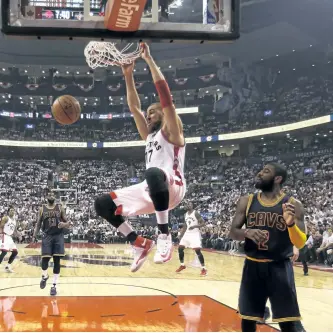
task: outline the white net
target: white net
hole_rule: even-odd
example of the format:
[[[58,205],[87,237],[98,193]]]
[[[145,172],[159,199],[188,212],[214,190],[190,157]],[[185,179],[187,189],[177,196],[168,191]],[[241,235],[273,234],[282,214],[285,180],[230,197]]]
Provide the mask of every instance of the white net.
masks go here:
[[[105,42],[99,42],[91,41],[85,48],[84,53],[87,63],[90,68],[94,69],[100,67],[119,66],[131,63],[141,56],[141,52],[140,43],[134,43],[128,44],[122,49],[118,49],[115,43]]]

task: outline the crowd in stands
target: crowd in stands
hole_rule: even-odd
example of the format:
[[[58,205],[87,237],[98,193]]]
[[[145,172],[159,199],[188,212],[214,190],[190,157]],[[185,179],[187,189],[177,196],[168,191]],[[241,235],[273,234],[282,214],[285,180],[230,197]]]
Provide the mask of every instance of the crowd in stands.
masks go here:
[[[74,224],[67,237],[74,241],[84,241],[102,243],[112,243],[125,242],[122,236],[110,225],[96,216],[93,207],[94,198],[102,193],[128,185],[128,179],[133,176],[142,179],[144,163],[126,163],[122,161],[84,161],[80,160],[64,161],[60,165],[50,160],[0,160],[0,214],[4,215],[10,205],[14,205],[19,225],[18,230],[23,242],[30,242],[40,205],[44,203],[46,192],[49,185],[48,176],[50,170],[70,170],[72,176],[71,187],[77,190],[77,199],[73,193],[65,192],[59,193],[58,198],[69,196],[63,200],[69,220]],[[233,253],[241,250],[241,243],[228,240],[228,234],[238,198],[253,191],[253,182],[254,176],[262,165],[250,165],[244,160],[226,161],[222,159],[188,160],[187,172],[188,190],[186,199],[191,201],[207,223],[202,232],[203,246]],[[305,216],[311,237],[308,246],[309,260],[331,263],[330,252],[322,249],[329,240],[333,243],[330,230],[333,226],[333,155],[296,159],[291,162],[285,162],[289,171],[289,179],[285,190],[303,202],[306,212]],[[171,221],[173,241],[177,243],[179,230],[182,226],[184,210],[172,212]],[[140,219],[134,223],[140,234],[149,237],[156,237],[157,230],[155,225],[144,225],[144,219]],[[208,182],[209,177],[217,173],[223,177],[219,184],[212,184]],[[312,168],[312,175],[303,175],[304,167]],[[57,187],[57,179],[55,175],[55,184]]]
[[[211,105],[211,115],[208,120],[201,121],[197,118],[189,123],[184,124],[184,131],[186,136],[203,136],[250,130],[295,122],[329,114],[333,108],[333,81],[319,77],[313,78],[307,77],[300,77],[293,88],[277,89],[269,93],[264,93],[259,97],[243,101],[239,107],[240,113],[230,112],[225,121],[220,121],[218,113],[213,113],[214,105]],[[102,126],[95,121],[87,120],[85,124],[79,122],[76,126],[66,127],[61,127],[57,125],[51,126],[50,120],[44,120],[36,124],[35,129],[26,129],[17,125],[13,128],[0,126],[0,139],[55,141],[123,141],[138,140],[139,136],[133,120],[129,118],[125,121],[111,120]],[[26,122],[20,125],[25,126]]]

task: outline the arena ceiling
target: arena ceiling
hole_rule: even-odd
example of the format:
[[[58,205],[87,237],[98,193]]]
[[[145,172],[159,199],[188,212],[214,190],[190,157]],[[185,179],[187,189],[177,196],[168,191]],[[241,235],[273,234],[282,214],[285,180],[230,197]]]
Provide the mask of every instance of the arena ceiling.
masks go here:
[[[299,51],[308,49],[310,45],[320,47],[325,47],[329,44],[333,44],[332,36],[333,26],[332,14],[333,10],[333,0],[242,0],[241,39],[234,43],[221,45],[213,44],[196,45],[192,44],[186,45],[154,44],[152,48],[156,58],[165,60],[183,57],[190,57],[194,54],[201,55],[216,52],[240,62],[256,62],[262,58],[267,59],[277,55],[285,55],[295,49]],[[0,61],[8,63],[38,65],[54,66],[58,65],[77,66],[85,65],[85,61],[83,56],[84,42],[62,41],[9,40],[1,36],[0,45]]]

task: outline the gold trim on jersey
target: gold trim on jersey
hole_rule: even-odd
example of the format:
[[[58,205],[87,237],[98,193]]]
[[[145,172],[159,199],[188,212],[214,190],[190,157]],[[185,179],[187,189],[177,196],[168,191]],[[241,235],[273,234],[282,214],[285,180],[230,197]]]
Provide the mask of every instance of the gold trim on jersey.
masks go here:
[[[50,255],[42,255],[41,258],[52,258],[52,256]]]
[[[302,320],[302,317],[287,317],[283,318],[276,318],[278,319],[273,318],[272,321],[275,322],[279,323],[284,322],[294,321],[298,321]]]
[[[260,204],[265,207],[273,207],[277,205],[286,195],[286,193],[282,193],[274,202],[270,203],[265,203],[261,198],[261,193],[262,192],[258,193],[257,197]]]
[[[246,255],[246,259],[250,260],[251,261],[263,263],[272,262],[274,261],[270,259],[260,259],[254,258],[247,256]]]
[[[246,218],[248,215],[248,213],[253,201],[254,195],[255,194],[250,194],[248,200],[246,211]]]
[[[65,256],[65,254],[53,254],[53,256]]]

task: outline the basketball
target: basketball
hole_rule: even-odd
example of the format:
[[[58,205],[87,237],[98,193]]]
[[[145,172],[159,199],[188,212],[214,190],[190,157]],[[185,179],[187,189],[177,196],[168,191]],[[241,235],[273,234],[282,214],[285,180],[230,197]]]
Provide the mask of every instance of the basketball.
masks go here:
[[[59,124],[64,125],[69,125],[75,123],[80,117],[81,112],[81,108],[79,103],[75,97],[68,95],[64,95],[59,97],[58,97],[53,104],[52,109],[52,113],[54,118]]]

